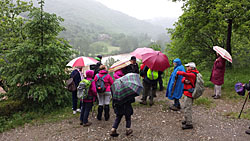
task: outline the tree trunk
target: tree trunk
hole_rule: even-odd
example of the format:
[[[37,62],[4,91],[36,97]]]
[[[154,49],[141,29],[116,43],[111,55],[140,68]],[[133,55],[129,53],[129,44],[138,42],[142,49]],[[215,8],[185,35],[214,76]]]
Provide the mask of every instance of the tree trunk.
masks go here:
[[[227,40],[226,45],[226,49],[232,57],[231,47],[231,43],[232,29],[232,19],[228,19],[227,23],[228,22]],[[229,67],[232,67],[232,65],[233,64],[229,63]]]

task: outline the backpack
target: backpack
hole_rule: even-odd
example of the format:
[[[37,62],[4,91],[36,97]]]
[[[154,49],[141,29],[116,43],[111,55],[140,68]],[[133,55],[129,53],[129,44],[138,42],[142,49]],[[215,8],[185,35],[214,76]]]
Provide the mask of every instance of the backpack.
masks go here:
[[[71,92],[73,92],[77,90],[76,86],[73,80],[73,78],[76,76],[77,72],[75,75],[67,80],[66,79],[66,83],[67,89]]]
[[[157,80],[159,76],[158,75],[158,71],[153,71],[149,68],[147,72],[147,77],[151,80]]]
[[[88,99],[88,92],[90,87],[93,80],[90,80],[84,79],[82,80],[81,80],[78,87],[77,88],[77,97],[83,99]]]
[[[103,77],[98,76],[100,75],[98,74],[96,75],[98,79],[97,78],[96,84],[96,88],[98,93],[104,93],[106,90],[105,86],[104,79],[107,75],[106,73]]]
[[[194,73],[196,76],[196,78],[194,90],[192,94],[192,98],[195,99],[199,98],[203,93],[205,89],[204,84],[204,79],[203,81],[202,76],[199,72],[198,74],[194,72],[191,73]]]

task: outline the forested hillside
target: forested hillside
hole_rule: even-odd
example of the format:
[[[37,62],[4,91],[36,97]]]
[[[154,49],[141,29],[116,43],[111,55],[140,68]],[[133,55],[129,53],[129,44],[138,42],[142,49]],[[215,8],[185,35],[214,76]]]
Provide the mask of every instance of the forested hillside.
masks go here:
[[[150,45],[152,38],[154,41],[163,40],[160,42],[163,46],[168,39],[165,28],[161,26],[155,25],[145,21],[139,20],[129,16],[122,13],[108,8],[102,4],[94,0],[47,0],[45,6],[45,11],[56,14],[61,17],[65,20],[62,24],[67,29],[59,35],[69,40],[74,49],[76,49],[80,55],[93,56],[97,53],[108,54],[112,54],[128,52],[138,47],[146,46]]]

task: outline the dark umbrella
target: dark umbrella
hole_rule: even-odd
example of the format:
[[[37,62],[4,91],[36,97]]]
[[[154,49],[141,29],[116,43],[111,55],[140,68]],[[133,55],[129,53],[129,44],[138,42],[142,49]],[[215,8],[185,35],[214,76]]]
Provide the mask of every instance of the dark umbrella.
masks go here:
[[[139,74],[133,73],[129,73],[118,79],[112,84],[111,89],[113,101],[115,103],[124,103],[134,97],[139,96],[140,92],[143,90],[143,86],[140,80]]]
[[[152,70],[161,71],[163,71],[169,67],[170,67],[170,65],[168,59],[166,55],[159,51],[153,51],[155,52],[151,52],[143,54],[142,55],[142,62]]]

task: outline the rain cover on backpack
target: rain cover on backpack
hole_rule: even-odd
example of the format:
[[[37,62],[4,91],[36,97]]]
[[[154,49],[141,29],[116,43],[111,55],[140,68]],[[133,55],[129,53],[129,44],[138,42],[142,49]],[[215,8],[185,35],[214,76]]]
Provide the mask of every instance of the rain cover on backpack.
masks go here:
[[[199,72],[198,74],[194,72],[192,72],[196,75],[196,79],[195,86],[194,90],[192,94],[192,98],[194,98],[195,99],[200,97],[203,93],[205,89],[204,84],[204,79],[203,81],[202,76]]]
[[[77,97],[83,99],[87,99],[88,95],[88,91],[93,80],[90,80],[84,79],[82,80],[81,80],[78,87],[77,88]]]

